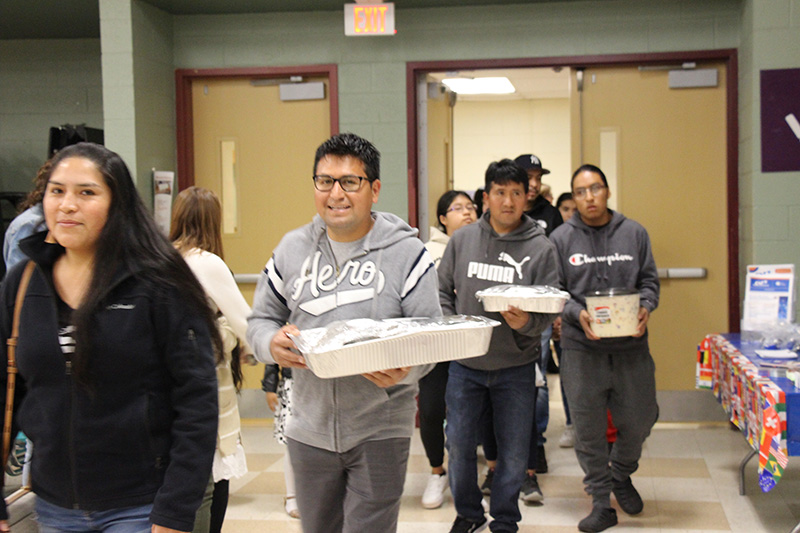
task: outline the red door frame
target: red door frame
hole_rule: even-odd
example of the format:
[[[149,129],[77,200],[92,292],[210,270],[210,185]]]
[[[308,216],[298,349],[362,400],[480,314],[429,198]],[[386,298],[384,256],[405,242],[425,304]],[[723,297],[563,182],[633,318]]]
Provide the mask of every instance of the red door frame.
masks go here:
[[[288,76],[327,76],[329,85],[330,127],[332,135],[338,133],[339,123],[338,88],[338,70],[335,64],[274,67],[254,67],[210,69],[175,69],[176,97],[177,172],[178,176],[178,189],[181,190],[194,184],[194,162],[192,88],[192,81],[201,78],[224,79],[247,78],[280,78]]]
[[[739,140],[738,111],[738,58],[736,49],[722,49],[718,50],[632,54],[552,57],[548,58],[527,58],[409,62],[406,67],[407,131],[408,219],[412,226],[419,227],[418,199],[417,122],[416,108],[417,94],[416,80],[418,75],[433,72],[460,70],[561,67],[585,67],[642,64],[654,65],[661,64],[680,64],[687,61],[720,60],[727,62],[726,83],[727,94],[726,111],[727,178],[728,260],[728,295],[729,299],[728,332],[738,332],[740,327],[739,296],[739,227],[738,146]]]

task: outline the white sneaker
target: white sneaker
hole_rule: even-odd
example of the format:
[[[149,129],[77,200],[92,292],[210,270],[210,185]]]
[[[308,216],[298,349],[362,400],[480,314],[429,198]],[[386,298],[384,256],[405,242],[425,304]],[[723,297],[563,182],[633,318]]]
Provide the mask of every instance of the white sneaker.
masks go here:
[[[448,486],[448,477],[446,473],[441,475],[435,474],[430,475],[427,485],[422,497],[422,504],[425,509],[435,509],[440,507],[443,503],[443,496]]]
[[[288,496],[284,498],[285,504],[285,510],[288,515],[293,518],[298,519],[300,518],[300,515],[295,496]]]
[[[569,448],[574,447],[575,441],[575,436],[574,429],[572,425],[567,425],[559,440],[559,447],[565,448]]]

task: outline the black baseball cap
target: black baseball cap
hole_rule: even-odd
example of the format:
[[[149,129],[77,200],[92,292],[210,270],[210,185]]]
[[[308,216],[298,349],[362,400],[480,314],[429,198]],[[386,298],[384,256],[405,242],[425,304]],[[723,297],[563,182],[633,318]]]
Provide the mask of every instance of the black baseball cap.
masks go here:
[[[543,175],[551,173],[549,170],[542,167],[541,160],[536,156],[532,154],[524,154],[517,157],[514,161],[518,166],[522,167],[525,171],[532,170],[540,170]]]

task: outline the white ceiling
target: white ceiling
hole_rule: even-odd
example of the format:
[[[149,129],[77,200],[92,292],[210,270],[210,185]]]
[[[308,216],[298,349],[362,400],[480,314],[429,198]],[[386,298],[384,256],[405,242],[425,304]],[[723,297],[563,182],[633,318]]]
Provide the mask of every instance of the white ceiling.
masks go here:
[[[464,77],[486,77],[507,76],[516,89],[516,93],[505,95],[459,95],[457,99],[467,101],[486,101],[532,99],[561,98],[568,98],[570,93],[570,68],[515,68],[511,69],[494,69],[466,70],[430,73],[428,79],[438,82],[445,78]]]

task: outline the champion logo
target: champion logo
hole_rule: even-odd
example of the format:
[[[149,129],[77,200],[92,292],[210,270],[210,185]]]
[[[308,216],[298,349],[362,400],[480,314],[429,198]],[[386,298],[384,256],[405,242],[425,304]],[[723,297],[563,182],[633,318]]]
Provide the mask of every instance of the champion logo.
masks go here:
[[[575,253],[569,257],[568,261],[571,266],[581,266],[585,264],[606,263],[610,266],[615,262],[629,262],[634,260],[634,257],[630,255],[617,253],[610,255],[593,257],[582,253]]]

